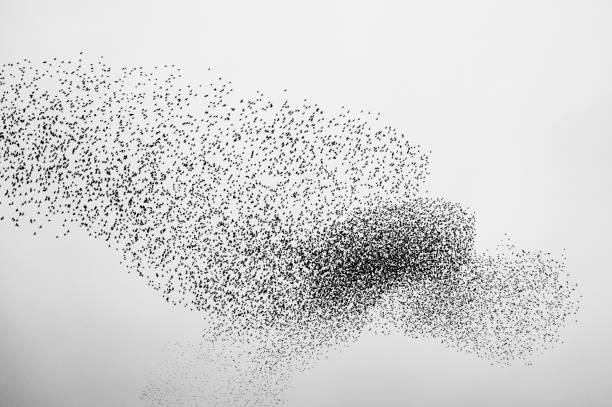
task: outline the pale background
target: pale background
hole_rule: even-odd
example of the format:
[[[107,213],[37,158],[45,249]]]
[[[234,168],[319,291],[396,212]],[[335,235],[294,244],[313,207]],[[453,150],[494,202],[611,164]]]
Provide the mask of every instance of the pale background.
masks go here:
[[[93,57],[103,55],[109,63],[150,66],[160,63],[178,64],[194,77],[210,65],[244,91],[259,89],[274,97],[286,88],[297,103],[305,97],[325,107],[347,106],[382,112],[382,119],[431,151],[430,192],[469,206],[477,212],[478,242],[481,248],[493,247],[507,232],[521,247],[567,253],[568,269],[585,297],[578,321],[564,330],[565,344],[535,360],[534,366],[493,367],[473,356],[448,350],[432,341],[415,341],[400,337],[366,337],[344,353],[336,355],[297,378],[287,406],[612,406],[612,326],[611,220],[612,76],[612,1],[520,1],[244,1],[192,2],[170,1],[0,1],[0,63],[23,58],[73,57],[83,50]],[[169,306],[140,280],[124,271],[113,251],[77,232],[65,239],[55,240],[52,229],[37,237],[2,222],[0,226],[0,406],[134,406],[151,370],[160,364],[160,353],[169,341],[192,340],[200,335],[201,317]]]

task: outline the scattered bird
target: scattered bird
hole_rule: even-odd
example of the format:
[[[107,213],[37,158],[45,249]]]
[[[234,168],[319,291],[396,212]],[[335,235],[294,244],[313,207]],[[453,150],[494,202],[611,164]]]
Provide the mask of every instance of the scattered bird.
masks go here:
[[[0,205],[5,205],[4,219],[19,227],[26,224],[38,229],[53,219],[60,221],[64,236],[75,226],[119,251],[127,270],[138,275],[171,304],[202,313],[215,327],[209,334],[232,344],[248,339],[259,346],[249,355],[271,389],[279,387],[285,373],[309,366],[333,347],[350,345],[366,328],[379,332],[399,331],[410,337],[436,337],[445,345],[473,353],[498,364],[525,360],[559,342],[559,330],[577,311],[576,286],[561,277],[566,264],[548,253],[521,251],[507,239],[491,254],[474,250],[474,214],[459,204],[423,195],[419,189],[428,176],[429,156],[397,129],[379,124],[380,114],[344,108],[331,113],[306,99],[297,104],[284,100],[268,99],[259,90],[254,96],[238,95],[231,83],[218,76],[208,84],[188,84],[177,66],[113,68],[102,60],[89,61],[82,53],[75,59],[11,62],[0,66]],[[144,397],[154,405],[168,405],[159,391],[149,388]],[[232,396],[226,405],[241,405]],[[275,395],[269,403],[282,403]]]

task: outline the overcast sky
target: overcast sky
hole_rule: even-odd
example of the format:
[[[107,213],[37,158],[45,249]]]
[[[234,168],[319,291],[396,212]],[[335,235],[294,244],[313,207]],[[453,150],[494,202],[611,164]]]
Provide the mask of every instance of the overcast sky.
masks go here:
[[[431,152],[431,176],[427,185],[431,193],[468,206],[476,212],[478,248],[492,248],[507,232],[520,247],[566,253],[568,270],[584,296],[578,323],[572,323],[562,332],[566,343],[534,360],[533,366],[494,367],[472,355],[449,350],[434,341],[365,336],[359,343],[296,378],[287,406],[301,406],[602,406],[612,404],[612,324],[611,221],[612,77],[612,3],[604,0],[508,1],[264,1],[14,1],[0,0],[0,64],[24,58],[73,57],[83,50],[112,64],[150,66],[160,63],[178,64],[197,82],[198,73],[211,66],[244,92],[258,89],[274,97],[287,87],[290,100],[308,99],[329,107],[345,106],[382,112],[380,117]],[[169,342],[196,340],[203,326],[199,315],[168,306],[159,295],[121,267],[117,254],[79,231],[57,241],[53,229],[36,236],[0,221],[0,406],[138,406],[138,396]]]

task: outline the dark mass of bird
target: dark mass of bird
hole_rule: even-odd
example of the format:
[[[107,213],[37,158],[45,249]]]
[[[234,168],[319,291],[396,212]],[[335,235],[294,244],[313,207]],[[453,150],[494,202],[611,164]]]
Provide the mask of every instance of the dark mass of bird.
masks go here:
[[[255,387],[267,388],[273,397],[238,398],[238,386],[226,401],[206,401],[205,405],[261,405],[282,403],[278,389],[288,382],[284,374],[307,366],[331,348],[351,343],[366,329],[381,332],[398,331],[409,336],[436,338],[448,346],[471,352],[498,364],[525,360],[559,342],[559,330],[578,310],[579,297],[566,277],[564,260],[547,253],[523,251],[507,240],[493,253],[474,250],[475,215],[462,205],[424,194],[420,189],[428,174],[428,154],[392,126],[380,124],[379,115],[343,107],[332,113],[311,102],[272,101],[259,92],[250,98],[239,94],[220,76],[208,84],[189,84],[175,65],[155,67],[117,67],[81,56],[71,59],[52,59],[36,63],[27,59],[0,66],[0,207],[4,219],[19,227],[27,223],[35,232],[51,221],[61,221],[62,236],[79,227],[118,251],[128,271],[140,276],[169,303],[186,307],[211,321],[211,336],[224,343],[258,344],[249,354],[253,365],[241,376],[262,378]],[[170,390],[151,387],[143,395],[152,405],[168,405]],[[194,393],[185,399],[174,393],[172,405],[203,403]]]

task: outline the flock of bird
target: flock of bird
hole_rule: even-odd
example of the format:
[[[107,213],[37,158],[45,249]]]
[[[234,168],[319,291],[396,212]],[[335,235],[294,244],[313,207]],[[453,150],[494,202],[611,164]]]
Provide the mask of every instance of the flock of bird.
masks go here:
[[[564,261],[547,253],[523,251],[505,240],[493,254],[474,250],[474,214],[460,205],[419,192],[428,174],[428,155],[394,128],[380,124],[379,115],[343,107],[332,113],[307,100],[297,104],[265,98],[261,91],[250,98],[239,94],[221,76],[206,84],[190,84],[176,66],[114,68],[101,59],[89,60],[81,54],[77,58],[5,63],[0,68],[0,219],[32,228],[34,234],[48,222],[60,221],[63,235],[78,227],[118,250],[127,269],[141,277],[167,301],[202,313],[212,324],[211,336],[224,343],[258,343],[256,350],[248,353],[253,367],[246,376],[270,377],[269,384],[295,369],[305,368],[328,350],[354,342],[365,329],[439,339],[442,343],[500,363],[527,360],[559,342],[559,329],[577,312],[579,301],[575,288],[566,278]],[[143,397],[152,405],[163,405],[173,391],[168,388],[150,388]],[[231,397],[228,405],[266,405],[258,396],[257,402]],[[270,403],[279,405],[278,391],[271,391]],[[223,405],[222,401],[208,401],[206,405]],[[192,406],[195,395],[184,403]]]

